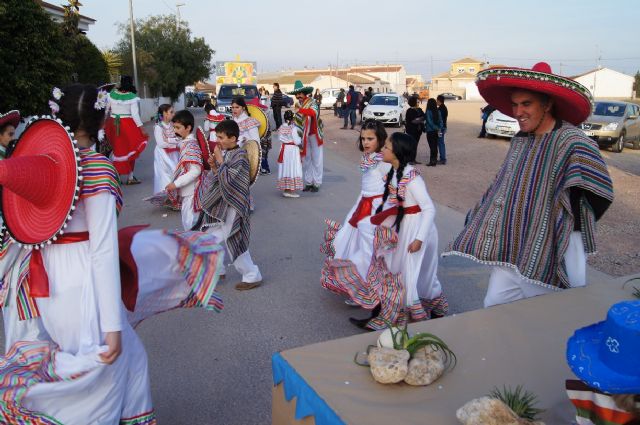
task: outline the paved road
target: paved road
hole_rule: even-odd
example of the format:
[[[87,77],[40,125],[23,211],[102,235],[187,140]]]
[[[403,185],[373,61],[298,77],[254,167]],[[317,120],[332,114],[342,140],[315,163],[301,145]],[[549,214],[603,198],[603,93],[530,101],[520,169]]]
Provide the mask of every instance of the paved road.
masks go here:
[[[161,424],[262,425],[270,423],[271,381],[270,357],[275,352],[312,343],[353,335],[360,331],[348,322],[347,317],[364,314],[343,304],[340,299],[320,288],[319,277],[323,258],[319,250],[325,218],[342,220],[354,201],[359,190],[358,152],[352,147],[358,133],[337,130],[338,120],[327,120],[328,140],[325,151],[325,183],[318,194],[305,194],[299,199],[283,199],[276,189],[276,175],[262,176],[252,190],[256,206],[252,219],[251,252],[264,277],[264,286],[251,291],[239,292],[232,288],[240,276],[229,268],[226,280],[218,287],[225,300],[225,309],[219,314],[193,310],[172,311],[147,320],[137,328],[148,352],[154,401]],[[486,268],[458,258],[447,258],[440,261],[439,276],[450,302],[452,314],[480,308],[488,276]],[[119,220],[120,226],[149,222],[155,228],[177,228],[181,225],[179,213],[162,210],[141,202],[142,198],[151,194],[153,167],[153,142],[138,162],[136,175],[143,181],[142,185],[125,187],[125,206]],[[442,249],[461,227],[463,215],[445,207],[438,207],[437,225]],[[276,154],[271,152],[272,171],[277,171]]]
[[[621,153],[617,153],[606,150],[601,150],[601,152],[606,161],[609,166],[613,166],[632,175],[640,176],[640,150],[635,150],[630,147],[630,145],[628,145]]]

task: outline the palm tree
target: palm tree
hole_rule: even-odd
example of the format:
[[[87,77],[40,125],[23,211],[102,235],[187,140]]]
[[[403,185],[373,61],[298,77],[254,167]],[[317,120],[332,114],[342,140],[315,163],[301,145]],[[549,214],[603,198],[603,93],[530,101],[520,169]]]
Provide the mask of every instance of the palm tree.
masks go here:
[[[102,55],[104,60],[107,65],[107,68],[111,82],[117,81],[117,77],[123,64],[123,62],[119,54],[112,50],[103,50]]]

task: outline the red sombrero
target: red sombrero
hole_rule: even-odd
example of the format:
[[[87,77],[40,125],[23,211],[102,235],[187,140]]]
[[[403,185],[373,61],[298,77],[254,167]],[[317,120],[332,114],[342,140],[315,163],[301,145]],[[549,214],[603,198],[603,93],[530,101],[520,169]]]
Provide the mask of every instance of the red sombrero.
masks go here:
[[[10,111],[5,114],[0,114],[0,127],[6,124],[10,124],[14,127],[17,127],[19,124],[21,116],[18,110],[14,110]]]
[[[196,139],[201,150],[203,162],[203,166],[205,170],[210,170],[210,166],[208,162],[209,156],[212,155],[215,148],[215,142],[207,141],[205,135],[204,131],[201,127],[197,127],[196,132]]]
[[[555,100],[555,117],[577,125],[586,120],[592,111],[592,96],[587,88],[575,81],[552,73],[549,65],[544,62],[539,62],[531,69],[500,67],[483,70],[478,73],[476,83],[480,93],[485,100],[504,114],[513,117],[511,101],[511,94],[514,89],[522,89],[546,94]]]
[[[255,97],[245,102],[248,105],[253,105],[259,107],[259,108],[264,110],[268,109],[268,107],[260,102],[258,98],[256,97]]]
[[[55,239],[61,234],[69,219],[79,192],[79,161],[78,152],[71,134],[57,121],[47,116],[30,122],[18,140],[11,157],[0,162],[0,184],[3,188],[2,193],[2,212],[6,228],[13,239],[22,244],[41,247]]]
[[[217,113],[213,110],[211,110],[207,115],[205,119],[211,122],[221,122],[225,120],[225,116],[223,114],[219,114]]]

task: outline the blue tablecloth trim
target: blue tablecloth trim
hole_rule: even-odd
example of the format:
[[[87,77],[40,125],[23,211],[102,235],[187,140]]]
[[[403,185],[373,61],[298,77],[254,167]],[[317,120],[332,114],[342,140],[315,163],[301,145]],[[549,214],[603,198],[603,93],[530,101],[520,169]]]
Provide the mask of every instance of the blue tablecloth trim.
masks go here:
[[[339,417],[327,404],[306,382],[289,364],[279,353],[275,353],[272,357],[272,365],[274,386],[283,383],[285,397],[288,402],[296,397],[296,406],[295,419],[300,420],[308,416],[313,416],[315,420],[316,425],[346,425]]]

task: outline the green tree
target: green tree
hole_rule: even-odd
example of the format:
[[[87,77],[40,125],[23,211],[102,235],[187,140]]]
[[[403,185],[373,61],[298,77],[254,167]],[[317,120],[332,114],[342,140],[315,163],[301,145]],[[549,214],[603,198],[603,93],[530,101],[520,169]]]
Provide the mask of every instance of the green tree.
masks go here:
[[[0,76],[0,111],[4,112],[11,109],[19,109],[23,115],[27,115],[48,112],[47,102],[51,97],[51,91],[54,86],[63,86],[71,73],[71,65],[66,59],[67,51],[65,51],[66,43],[59,25],[55,24],[42,8],[39,2],[19,0],[3,0],[0,4],[0,41]]]
[[[211,57],[215,53],[205,42],[203,38],[192,38],[191,32],[187,25],[182,21],[178,27],[175,16],[171,15],[158,15],[141,20],[137,20],[135,24],[135,40],[138,71],[140,79],[146,83],[153,94],[167,96],[175,100],[184,91],[184,87],[192,84],[209,76],[211,69]],[[122,24],[120,30],[122,37],[115,50],[124,61],[123,72],[132,74],[132,59],[129,26]]]

